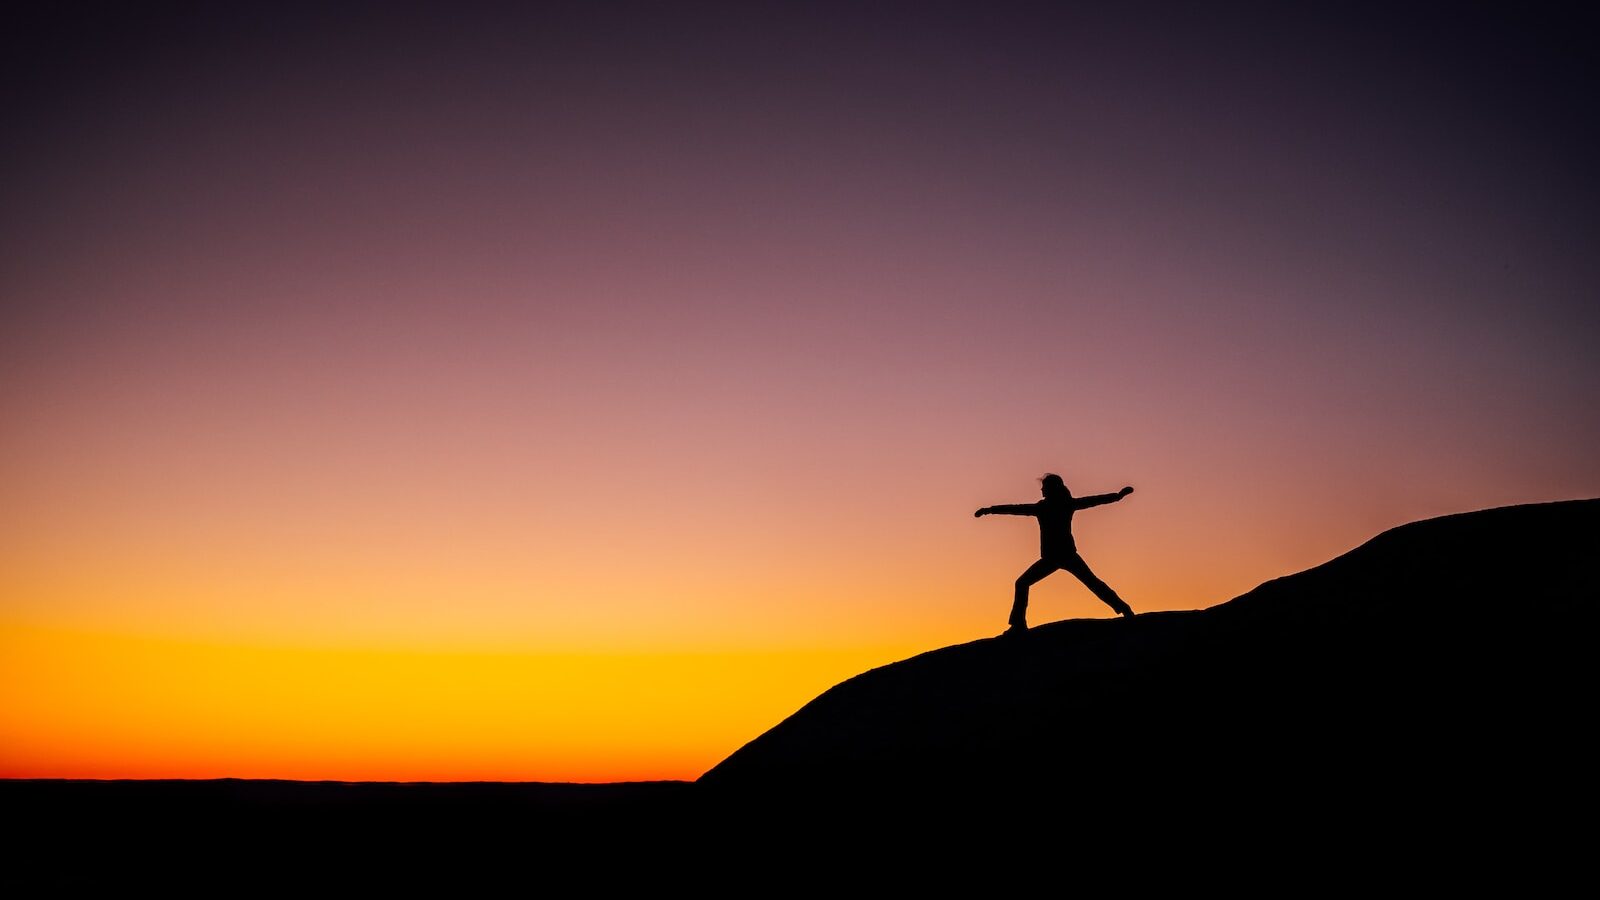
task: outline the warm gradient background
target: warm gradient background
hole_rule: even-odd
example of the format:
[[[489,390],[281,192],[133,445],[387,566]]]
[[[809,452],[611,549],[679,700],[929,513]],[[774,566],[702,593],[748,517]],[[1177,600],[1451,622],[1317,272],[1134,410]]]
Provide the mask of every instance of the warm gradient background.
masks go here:
[[[1078,516],[1079,545],[1094,568],[1142,611],[1207,606],[1345,551],[1383,528],[1421,517],[1503,504],[1600,495],[1600,381],[1593,25],[1520,4],[1505,14],[1456,8],[1298,13],[1123,6],[1124,12],[923,4],[814,7],[546,4],[514,17],[451,5],[434,12],[234,12],[162,6],[135,12],[82,7],[9,25],[0,161],[0,776],[601,780],[693,777],[833,683],[867,667],[1002,629],[1013,577],[1035,557],[1030,519],[972,519],[976,506],[1035,499],[1037,475],[1054,469],[1080,494],[1137,487],[1128,501]],[[1061,574],[1035,588],[1034,622],[1110,612]]]

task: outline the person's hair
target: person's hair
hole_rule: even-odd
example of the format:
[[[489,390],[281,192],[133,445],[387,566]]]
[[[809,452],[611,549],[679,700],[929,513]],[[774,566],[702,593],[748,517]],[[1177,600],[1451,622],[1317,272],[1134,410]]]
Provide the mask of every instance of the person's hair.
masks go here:
[[[1053,473],[1045,473],[1039,480],[1043,486],[1050,488],[1059,490],[1070,495],[1069,491],[1060,475]]]

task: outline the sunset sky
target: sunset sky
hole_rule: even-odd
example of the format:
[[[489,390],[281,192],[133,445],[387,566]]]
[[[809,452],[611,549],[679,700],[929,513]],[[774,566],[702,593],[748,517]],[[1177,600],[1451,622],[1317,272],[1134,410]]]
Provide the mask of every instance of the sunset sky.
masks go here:
[[[1302,10],[1090,4],[572,4],[535,4],[515,15],[458,4],[401,13],[390,3],[332,13],[286,4],[74,7],[8,25],[0,148],[0,777],[609,780],[694,777],[834,683],[867,668],[1003,630],[1014,578],[1038,553],[1031,519],[971,517],[977,506],[1037,500],[1039,475],[1054,470],[1080,495],[1136,487],[1126,501],[1079,514],[1075,530],[1088,563],[1141,612],[1210,606],[1418,518],[1506,504],[1600,496],[1600,315],[1594,25],[1517,3],[1498,11]],[[1035,587],[1032,622],[1111,613],[1068,574]]]

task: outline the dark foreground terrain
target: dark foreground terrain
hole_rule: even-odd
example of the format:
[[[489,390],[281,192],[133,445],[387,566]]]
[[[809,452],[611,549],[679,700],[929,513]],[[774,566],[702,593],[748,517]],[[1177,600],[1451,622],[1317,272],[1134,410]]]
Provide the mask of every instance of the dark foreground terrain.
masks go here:
[[[965,865],[1022,868],[1024,860],[1084,868],[1081,878],[1209,879],[1219,885],[1287,867],[1302,888],[1398,865],[1417,889],[1483,878],[1523,890],[1587,866],[1586,819],[1593,805],[1594,605],[1600,597],[1600,500],[1501,508],[1414,523],[1386,532],[1343,556],[1206,610],[1048,624],[1019,639],[982,639],[876,669],[838,685],[713,768],[698,782],[607,785],[469,784],[409,785],[276,782],[0,782],[0,802],[16,831],[5,873],[13,882],[192,882],[216,888],[306,881],[368,886],[575,878],[591,888],[646,881],[689,887],[764,871],[802,878],[840,865],[923,882]]]

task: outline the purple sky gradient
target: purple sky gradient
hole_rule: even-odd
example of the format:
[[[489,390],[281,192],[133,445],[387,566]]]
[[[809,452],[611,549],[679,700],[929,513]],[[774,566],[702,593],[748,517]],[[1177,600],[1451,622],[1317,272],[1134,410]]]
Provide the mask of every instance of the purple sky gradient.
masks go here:
[[[632,628],[728,628],[741,639],[792,625],[869,632],[921,614],[918,597],[962,589],[932,616],[956,634],[1002,618],[1010,577],[1031,559],[1031,537],[966,522],[975,505],[1031,499],[1037,474],[1057,467],[1081,493],[1138,485],[1142,518],[1102,524],[1107,578],[1156,609],[1214,602],[1408,519],[1504,503],[1600,495],[1600,380],[1592,25],[1530,8],[1494,12],[1081,11],[993,5],[698,6],[543,5],[515,16],[445,5],[432,12],[121,10],[20,23],[8,65],[0,222],[1,491],[18,571],[43,572],[71,545],[112,573],[140,557],[172,579],[190,553],[303,572],[282,582],[322,597],[433,552],[437,586],[505,570],[542,597],[660,582]],[[408,613],[489,633],[517,602],[487,594]],[[614,623],[554,599],[527,627],[602,641]],[[772,581],[798,585],[777,610],[751,615],[735,599]],[[310,576],[333,545],[353,569],[328,582]],[[10,614],[48,618],[61,610],[20,595]],[[818,596],[851,601],[812,623]],[[86,620],[123,607],[85,598]]]

